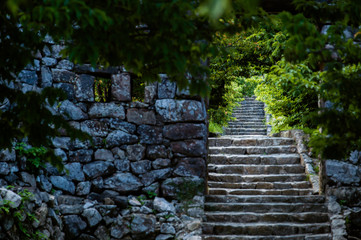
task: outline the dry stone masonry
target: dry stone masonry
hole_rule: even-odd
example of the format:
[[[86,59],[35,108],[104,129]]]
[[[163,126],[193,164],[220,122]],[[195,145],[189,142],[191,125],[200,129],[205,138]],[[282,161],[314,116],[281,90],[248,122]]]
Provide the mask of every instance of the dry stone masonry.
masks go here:
[[[43,218],[33,227],[52,239],[60,240],[65,239],[155,239],[159,240],[174,239],[200,239],[204,199],[204,186],[206,173],[207,139],[206,111],[204,102],[200,97],[191,96],[185,91],[180,91],[165,75],[161,75],[162,82],[146,85],[144,102],[132,102],[132,75],[121,68],[96,69],[86,65],[78,66],[67,60],[62,58],[60,52],[64,48],[50,40],[47,47],[37,54],[33,64],[21,72],[15,85],[25,91],[40,91],[44,87],[52,86],[64,90],[68,99],[60,103],[51,110],[55,113],[64,115],[71,125],[89,134],[94,141],[73,141],[65,135],[53,139],[56,154],[63,159],[66,171],[61,172],[49,165],[36,176],[26,171],[19,155],[12,149],[3,150],[0,154],[0,174],[1,200],[10,191],[16,205],[19,198],[18,192],[23,188],[35,193],[29,204],[31,210]],[[109,102],[95,102],[94,83],[98,76],[109,78],[111,82]],[[0,219],[0,239],[17,239],[12,233],[16,227],[14,223]],[[13,190],[6,190],[7,185],[16,186]]]

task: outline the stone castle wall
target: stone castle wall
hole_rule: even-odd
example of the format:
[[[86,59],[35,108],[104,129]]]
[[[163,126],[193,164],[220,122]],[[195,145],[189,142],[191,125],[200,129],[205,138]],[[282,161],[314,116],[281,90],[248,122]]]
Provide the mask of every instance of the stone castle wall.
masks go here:
[[[207,120],[205,104],[201,98],[188,95],[188,91],[180,91],[166,76],[161,75],[162,81],[145,86],[144,102],[132,102],[132,75],[120,68],[95,69],[87,65],[77,66],[66,59],[61,58],[60,52],[64,47],[55,44],[50,40],[47,47],[37,54],[34,63],[21,72],[15,85],[25,91],[41,91],[42,88],[51,86],[63,89],[69,98],[51,109],[56,114],[63,114],[71,125],[91,135],[93,142],[72,141],[65,135],[53,139],[56,154],[63,159],[66,171],[61,173],[55,168],[49,165],[36,176],[26,171],[21,158],[14,150],[8,149],[0,152],[0,198],[14,201],[18,201],[17,189],[28,189],[35,194],[30,204],[30,209],[40,218],[39,222],[32,227],[40,231],[52,239],[198,239],[203,211],[207,150]],[[111,79],[110,102],[95,102],[94,81],[99,76]],[[0,239],[11,239],[15,224],[2,219],[0,227]],[[14,190],[4,189],[7,185],[15,186]]]

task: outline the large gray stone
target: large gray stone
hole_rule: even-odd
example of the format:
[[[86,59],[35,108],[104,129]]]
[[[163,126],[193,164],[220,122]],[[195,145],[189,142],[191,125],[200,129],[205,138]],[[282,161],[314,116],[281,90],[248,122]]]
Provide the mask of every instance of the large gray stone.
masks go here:
[[[126,144],[133,144],[138,142],[138,138],[136,135],[132,135],[123,131],[119,130],[115,130],[117,131],[114,131],[109,134],[106,139],[106,143],[107,147],[114,147]]]
[[[204,181],[202,178],[196,177],[177,177],[175,178],[169,178],[164,181],[161,186],[161,191],[164,197],[176,197],[181,193],[185,193],[190,190],[191,184],[194,189],[191,190],[196,191],[200,191],[196,194],[202,194],[203,192]]]
[[[44,66],[42,67],[41,68],[41,79],[42,79],[41,83],[41,87],[45,88],[46,87],[51,87],[53,82],[53,77],[52,73],[49,68],[50,67],[46,67]]]
[[[83,169],[85,174],[90,178],[92,179],[95,178],[102,176],[106,176],[112,174],[115,170],[114,164],[108,161],[95,161],[97,162],[92,162],[88,164],[84,165]]]
[[[84,181],[85,179],[85,178],[84,174],[82,170],[82,166],[81,164],[77,162],[73,162],[65,165],[65,169],[68,171],[68,175],[67,176],[72,180],[80,181]]]
[[[68,180],[64,177],[60,176],[50,176],[50,180],[53,185],[53,186],[57,188],[65,191],[74,195],[75,193],[75,186],[73,182]]]
[[[54,137],[52,141],[54,147],[64,149],[69,150],[70,141],[70,137]]]
[[[136,145],[128,145],[126,150],[127,150],[128,159],[132,161],[138,161],[144,158],[145,154],[145,149],[146,149],[143,145],[139,144],[134,144]]]
[[[150,125],[154,125],[156,124],[156,120],[155,113],[153,110],[142,109],[132,108],[127,110],[127,118],[128,122],[130,122],[134,123],[138,125],[146,124]]]
[[[20,173],[22,181],[29,184],[32,187],[36,187],[36,181],[34,175],[27,172],[22,172]]]
[[[176,231],[172,224],[168,223],[163,223],[162,222],[161,227],[160,229],[161,233],[168,234],[175,234],[176,232]]]
[[[125,172],[129,172],[130,170],[130,161],[126,160],[127,159],[123,159],[121,160],[115,160],[114,163],[115,166],[118,171]]]
[[[203,156],[206,152],[206,142],[203,140],[184,140],[186,141],[172,142],[171,145],[172,150],[174,153],[178,153],[187,156],[197,157],[198,156]]]
[[[159,169],[169,167],[171,165],[171,161],[170,159],[166,159],[161,158],[154,160],[152,163],[152,167],[155,169]]]
[[[157,197],[156,196],[153,202],[153,206],[155,210],[161,213],[162,212],[170,212],[175,213],[176,211],[176,210],[173,204],[169,202],[163,198]]]
[[[154,84],[150,84],[152,85],[145,86],[144,95],[144,102],[150,104],[154,104],[157,93],[157,85],[156,83]]]
[[[152,126],[146,125],[142,125],[138,127],[137,132],[140,136],[140,143],[149,144],[160,144],[163,142],[162,129],[159,127]]]
[[[59,69],[72,70],[74,68],[74,64],[68,60],[64,59],[60,61],[59,61],[57,65],[58,70]]]
[[[206,166],[205,162],[203,158],[185,158],[181,159],[177,159],[177,165],[174,171],[174,174],[179,176],[183,176],[185,177],[190,176],[205,177],[206,173]]]
[[[64,115],[67,120],[83,120],[88,118],[87,114],[86,114],[78,107],[72,102],[68,100],[66,100],[62,102],[59,109],[60,113]]]
[[[143,185],[139,179],[135,176],[130,173],[117,173],[112,176],[112,177],[105,179],[104,183],[104,187],[108,189],[111,189],[118,192],[125,193],[134,191],[138,191]]]
[[[175,97],[176,91],[176,83],[169,80],[167,76],[164,74],[160,74],[161,81],[162,82],[158,83],[158,98],[161,99],[170,99]]]
[[[57,64],[57,60],[55,58],[49,57],[45,57],[43,58],[42,59],[42,64],[46,66],[55,66]]]
[[[329,178],[330,179],[336,183],[342,183],[346,184],[359,183],[361,179],[361,173],[357,166],[347,163],[335,160],[327,160],[325,165],[326,169],[326,173]]]
[[[131,223],[131,231],[132,233],[137,235],[141,235],[145,236],[155,232],[156,224],[156,217],[153,215],[138,214],[134,214],[133,217],[133,219]]]
[[[69,161],[73,162],[77,162],[86,163],[92,161],[92,158],[93,150],[89,150],[81,149],[82,150],[73,151],[69,151]]]
[[[206,113],[203,106],[201,102],[193,100],[181,100],[165,99],[161,99],[156,101],[155,105],[157,113],[161,116],[164,122],[179,122],[200,121],[204,121],[206,118]]]
[[[148,186],[155,182],[156,181],[162,179],[166,179],[171,173],[172,168],[166,168],[164,169],[154,170],[144,174],[143,176],[142,174],[142,181],[144,185],[144,186]]]
[[[111,103],[94,103],[90,108],[88,113],[91,118],[111,118],[124,119],[125,117],[124,107],[121,105],[117,104],[113,102],[109,102]]]
[[[92,136],[103,137],[107,136],[109,129],[107,125],[104,122],[92,120],[88,120],[81,122],[80,126],[81,130],[87,133]]]
[[[10,168],[8,163],[6,162],[0,162],[0,175],[8,175],[10,172]]]
[[[55,84],[54,82],[54,87],[57,88],[61,89],[62,90],[66,93],[68,101],[69,100],[74,100],[75,98],[75,92],[74,85],[69,83],[57,83]]]
[[[110,161],[114,160],[113,154],[110,150],[104,149],[100,149],[96,150],[96,151],[94,155],[94,159],[97,160],[103,160],[108,161],[106,160]]]
[[[0,151],[0,160],[6,162],[12,162],[16,161],[16,155],[15,150],[14,150],[5,149]]]
[[[164,145],[151,145],[147,147],[146,154],[147,158],[150,159],[164,158],[168,158],[169,151],[167,149]]]
[[[181,123],[177,123],[179,124],[174,124],[166,125],[163,129],[163,136],[172,140],[182,140],[187,139],[202,138],[206,138],[207,136],[207,129],[205,124],[201,124]]]
[[[67,215],[63,217],[64,223],[64,228],[66,235],[68,239],[74,239],[80,235],[83,230],[87,227],[87,225],[79,216],[75,215]]]
[[[131,169],[134,174],[143,174],[151,170],[151,162],[148,160],[140,160],[142,161],[132,162],[131,165]]]
[[[75,83],[76,79],[76,74],[70,71],[69,71],[62,69],[52,69],[52,73],[53,79],[54,82],[71,83]]]
[[[94,208],[88,208],[83,211],[82,216],[86,218],[89,226],[92,227],[96,226],[102,219],[102,217],[98,211]]]
[[[356,151],[352,151],[350,155],[350,158],[349,159],[351,163],[356,164],[361,160],[361,151],[360,151],[354,150]]]
[[[20,206],[21,202],[21,196],[20,196],[12,191],[4,188],[0,188],[0,196],[5,200],[10,201],[10,204],[9,204],[11,208],[16,208]]]
[[[40,175],[38,181],[41,189],[47,192],[50,192],[52,188],[52,185],[49,180],[48,177],[44,176],[45,175]]]
[[[77,100],[82,101],[86,101],[90,102],[94,101],[94,82],[95,78],[92,76],[84,74],[81,74],[75,83],[75,96]]]
[[[23,70],[19,73],[17,79],[21,81],[19,82],[26,83],[32,85],[36,83],[38,81],[38,77],[35,71]]]
[[[135,133],[136,129],[136,125],[123,121],[119,119],[113,118],[112,118],[108,120],[109,127],[113,129],[120,130],[131,134]]]
[[[111,90],[112,99],[118,101],[131,101],[131,84],[130,75],[126,73],[124,73],[120,74],[112,75],[111,80],[112,81]]]
[[[120,239],[124,236],[125,232],[126,232],[124,227],[123,225],[121,226],[117,225],[113,225],[110,229],[110,235],[115,238]]]
[[[98,240],[109,240],[110,238],[108,230],[105,226],[100,226],[96,229],[95,233],[94,233]]]
[[[90,193],[91,187],[91,182],[87,181],[86,182],[82,182],[78,183],[76,190],[76,194],[80,196],[84,195],[88,195]]]
[[[65,46],[59,45],[52,45],[51,50],[52,57],[57,58],[61,58],[66,56],[63,56],[62,52],[65,48]]]

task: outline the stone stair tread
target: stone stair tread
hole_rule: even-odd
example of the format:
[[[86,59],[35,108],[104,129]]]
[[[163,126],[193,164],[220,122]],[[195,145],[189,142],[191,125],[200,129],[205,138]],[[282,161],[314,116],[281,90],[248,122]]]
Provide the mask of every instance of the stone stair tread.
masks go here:
[[[310,183],[307,181],[284,182],[266,182],[246,183],[240,183],[226,182],[212,181],[208,181],[208,186],[211,188],[224,188],[245,189],[283,189],[298,188],[303,189],[310,188]]]
[[[283,181],[296,180],[300,181],[306,179],[306,175],[304,173],[302,174],[248,174],[248,175],[232,173],[221,173],[209,172],[209,180],[212,180],[216,178],[221,179],[223,179],[220,181],[226,181],[227,179],[230,181],[257,182],[260,181],[267,182]]]
[[[205,240],[279,240],[277,239],[284,240],[331,240],[332,238],[331,234],[300,234],[284,236],[272,236],[256,235],[252,236],[246,235],[220,235],[216,234],[218,235],[202,235],[202,239]]]
[[[231,195],[312,195],[313,193],[312,189],[294,189],[296,188],[290,189],[242,189],[222,188],[209,188],[209,193],[212,194],[219,194],[217,193],[224,195],[224,194]]]
[[[245,203],[251,204],[268,203],[276,203],[281,204],[290,203],[294,204],[295,203],[303,203],[301,204],[307,203],[314,204],[323,203],[325,199],[325,197],[320,195],[314,195],[292,196],[276,195],[268,196],[260,195],[250,196],[232,195],[234,196],[226,195],[206,195],[206,199],[209,201],[211,199],[217,199],[218,202],[208,202],[214,204],[212,203],[224,202],[226,198],[226,200],[230,201],[227,203],[240,203],[238,204]]]

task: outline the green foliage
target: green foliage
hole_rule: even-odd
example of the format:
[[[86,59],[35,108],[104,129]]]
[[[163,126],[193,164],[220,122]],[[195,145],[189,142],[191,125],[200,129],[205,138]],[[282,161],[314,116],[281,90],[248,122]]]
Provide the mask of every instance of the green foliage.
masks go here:
[[[47,159],[45,157],[48,151],[46,148],[42,147],[31,147],[26,144],[27,143],[21,142],[16,145],[15,149],[18,153],[20,157],[25,157],[26,159],[26,169],[32,173],[38,173],[40,169],[44,168],[46,163],[45,159]]]
[[[314,73],[306,64],[293,64],[285,62],[285,60],[281,60],[271,68],[269,73],[261,80],[255,91],[258,99],[266,103],[266,112],[272,115],[271,125],[273,126],[272,131],[277,132],[294,128],[298,128],[302,129],[309,128],[315,128],[317,125],[313,125],[309,119],[303,118],[318,108],[317,98],[318,86],[320,79],[318,73]]]
[[[109,101],[110,95],[111,79],[107,78],[99,78],[99,77],[95,79],[94,85],[94,89],[95,101],[98,102],[105,102]]]
[[[254,95],[254,90],[259,81],[259,76],[268,72],[272,65],[281,58],[283,50],[283,44],[287,39],[286,35],[279,31],[278,24],[271,26],[266,25],[233,34],[216,34],[215,43],[223,49],[223,53],[212,59],[210,64],[211,70],[210,81],[209,79],[211,89],[209,114],[211,122],[215,123],[221,126],[226,126],[231,117],[233,108],[241,101],[243,96],[250,96]]]
[[[147,194],[149,199],[152,199],[156,197],[157,195],[158,194],[153,191],[148,191],[146,192]]]
[[[31,240],[44,240],[49,238],[45,235],[39,231],[35,230],[32,226],[33,221],[38,221],[34,214],[29,211],[26,207],[29,201],[33,199],[34,197],[33,193],[25,189],[18,192],[17,194],[21,196],[21,203],[18,207],[14,208],[11,201],[4,200],[0,201],[0,219],[5,217],[6,218],[10,218],[14,219],[14,226],[11,230],[11,234],[20,238],[20,239]]]
[[[223,129],[222,125],[216,123],[212,121],[210,121],[209,124],[209,132],[212,133],[217,133],[221,134],[223,133]]]

